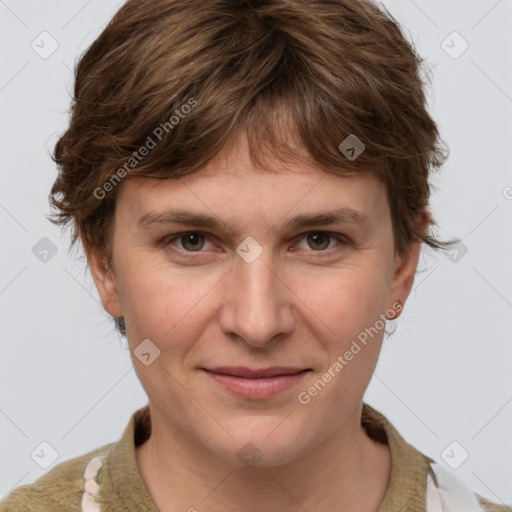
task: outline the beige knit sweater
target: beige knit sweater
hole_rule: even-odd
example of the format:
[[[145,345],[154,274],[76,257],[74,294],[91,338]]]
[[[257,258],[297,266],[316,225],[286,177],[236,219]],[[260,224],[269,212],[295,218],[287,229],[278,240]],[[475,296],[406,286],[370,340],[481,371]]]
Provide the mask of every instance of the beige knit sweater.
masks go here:
[[[34,483],[21,486],[10,493],[0,504],[0,512],[82,512],[81,502],[84,490],[84,471],[89,461],[98,456],[105,456],[98,477],[101,484],[96,500],[102,512],[159,512],[150,495],[139,473],[135,456],[135,446],[142,444],[151,434],[151,422],[148,405],[133,413],[119,441],[111,443],[78,457],[60,463],[38,479]],[[388,488],[379,512],[425,512],[426,502],[426,486],[427,472],[431,471],[429,465],[433,460],[423,454],[406,442],[388,420],[380,413],[368,405],[363,404],[362,424],[370,437],[380,442],[388,443],[391,455],[391,473]],[[512,512],[511,508],[495,504],[478,497],[487,512]]]

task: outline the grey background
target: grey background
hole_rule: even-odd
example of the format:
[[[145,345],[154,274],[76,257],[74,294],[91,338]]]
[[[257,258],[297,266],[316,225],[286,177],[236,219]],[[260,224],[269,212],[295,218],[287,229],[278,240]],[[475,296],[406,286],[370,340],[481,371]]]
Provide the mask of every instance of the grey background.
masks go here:
[[[460,237],[465,247],[456,254],[423,254],[413,291],[393,337],[385,343],[379,365],[365,399],[388,417],[407,441],[444,465],[459,463],[465,449],[470,457],[454,472],[480,494],[498,502],[512,503],[511,437],[512,415],[511,343],[512,295],[512,182],[510,142],[512,133],[512,73],[510,63],[512,48],[512,1],[387,0],[384,4],[403,23],[422,56],[426,57],[432,70],[432,86],[429,90],[430,108],[451,150],[449,162],[433,182],[440,188],[431,200],[442,238]],[[110,0],[28,1],[0,0],[2,63],[0,71],[1,155],[0,223],[2,236],[0,287],[1,337],[0,378],[0,499],[14,487],[31,482],[58,463],[118,439],[133,411],[148,402],[136,377],[124,342],[117,337],[82,261],[68,251],[69,233],[62,234],[42,215],[49,212],[47,197],[56,172],[48,153],[66,125],[75,59],[98,35],[121,3]],[[45,470],[31,456],[35,449],[42,464],[51,460],[51,449],[39,443],[49,442],[59,457]],[[40,53],[51,50],[52,38],[39,35],[46,30],[59,45],[55,52],[43,59],[31,46],[32,41]],[[41,252],[53,246],[55,254]],[[460,55],[465,40],[470,46]]]

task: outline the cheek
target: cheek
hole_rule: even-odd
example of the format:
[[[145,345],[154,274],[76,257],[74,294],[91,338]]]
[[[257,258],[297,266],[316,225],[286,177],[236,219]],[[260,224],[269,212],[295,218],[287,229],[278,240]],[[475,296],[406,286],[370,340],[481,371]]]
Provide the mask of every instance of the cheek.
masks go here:
[[[304,293],[301,297],[312,312],[308,316],[310,320],[310,331],[315,332],[324,349],[323,367],[311,389],[301,389],[306,393],[305,400],[310,400],[311,412],[317,408],[317,414],[322,414],[323,407],[333,411],[349,410],[357,400],[362,399],[378,360],[386,322],[380,317],[386,310],[386,273],[377,260],[372,261],[368,258],[357,265],[351,265],[318,279],[301,277]]]
[[[295,285],[291,288],[298,290],[297,294],[310,312],[308,316],[314,321],[325,324],[324,331],[337,338],[346,340],[348,336],[354,336],[361,330],[373,324],[386,309],[387,300],[386,275],[379,262],[362,261],[355,265],[347,265],[335,270],[331,269],[323,273],[302,274],[295,279]]]
[[[149,257],[136,259],[122,269],[120,283],[118,288],[120,301],[129,335],[135,340],[149,338],[161,343],[185,344],[184,338],[189,337],[194,328],[199,329],[205,313],[204,305],[215,295],[215,286],[220,276],[203,273],[198,269],[181,271],[159,264],[151,265]],[[184,330],[188,336],[183,336]]]
[[[365,271],[358,272],[352,271],[343,276],[339,274],[337,279],[331,279],[329,291],[314,286],[309,289],[312,299],[314,315],[310,315],[311,320],[316,326],[327,325],[329,330],[323,329],[323,335],[318,334],[318,341],[321,341],[325,355],[323,368],[316,376],[316,380],[309,383],[311,387],[302,390],[305,394],[304,399],[312,406],[310,410],[311,414],[323,415],[327,411],[348,411],[362,399],[370,381],[379,357],[384,332],[386,324],[382,316],[386,312],[385,295],[382,291],[382,279],[378,273],[372,274]]]

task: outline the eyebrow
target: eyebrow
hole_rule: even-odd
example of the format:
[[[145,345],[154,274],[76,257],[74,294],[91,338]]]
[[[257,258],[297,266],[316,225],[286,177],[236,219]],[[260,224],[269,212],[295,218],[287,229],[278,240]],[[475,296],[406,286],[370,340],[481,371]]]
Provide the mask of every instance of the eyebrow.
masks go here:
[[[372,223],[371,219],[368,214],[351,208],[343,207],[334,210],[322,211],[312,214],[304,214],[298,215],[287,220],[282,223],[282,229],[295,229],[316,226],[334,224],[344,224],[348,223],[361,225],[368,228]],[[137,226],[141,229],[146,229],[155,225],[178,224],[187,225],[198,227],[216,229],[221,229],[223,223],[213,216],[192,212],[185,210],[171,208],[160,212],[152,211],[146,213],[137,219]],[[231,227],[236,230],[236,225]]]

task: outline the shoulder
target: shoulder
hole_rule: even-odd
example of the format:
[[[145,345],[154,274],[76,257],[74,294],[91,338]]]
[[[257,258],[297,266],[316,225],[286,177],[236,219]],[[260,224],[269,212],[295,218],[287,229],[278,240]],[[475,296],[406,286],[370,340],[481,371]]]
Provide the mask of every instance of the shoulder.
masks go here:
[[[512,512],[512,504],[511,506],[501,505],[491,502],[484,498],[478,495],[477,496],[477,497],[481,505],[485,511],[486,512]]]
[[[469,512],[512,512],[512,507],[495,503],[490,501],[476,493],[469,487],[451,470],[437,463],[432,459],[425,456],[429,463],[429,471],[427,476],[426,501],[426,507],[427,511],[449,510],[466,510]]]
[[[81,502],[85,484],[84,472],[89,461],[95,457],[108,455],[114,443],[110,443],[80,456],[62,462],[30,484],[23,485],[13,490],[0,504],[0,512],[68,512],[81,510]]]

